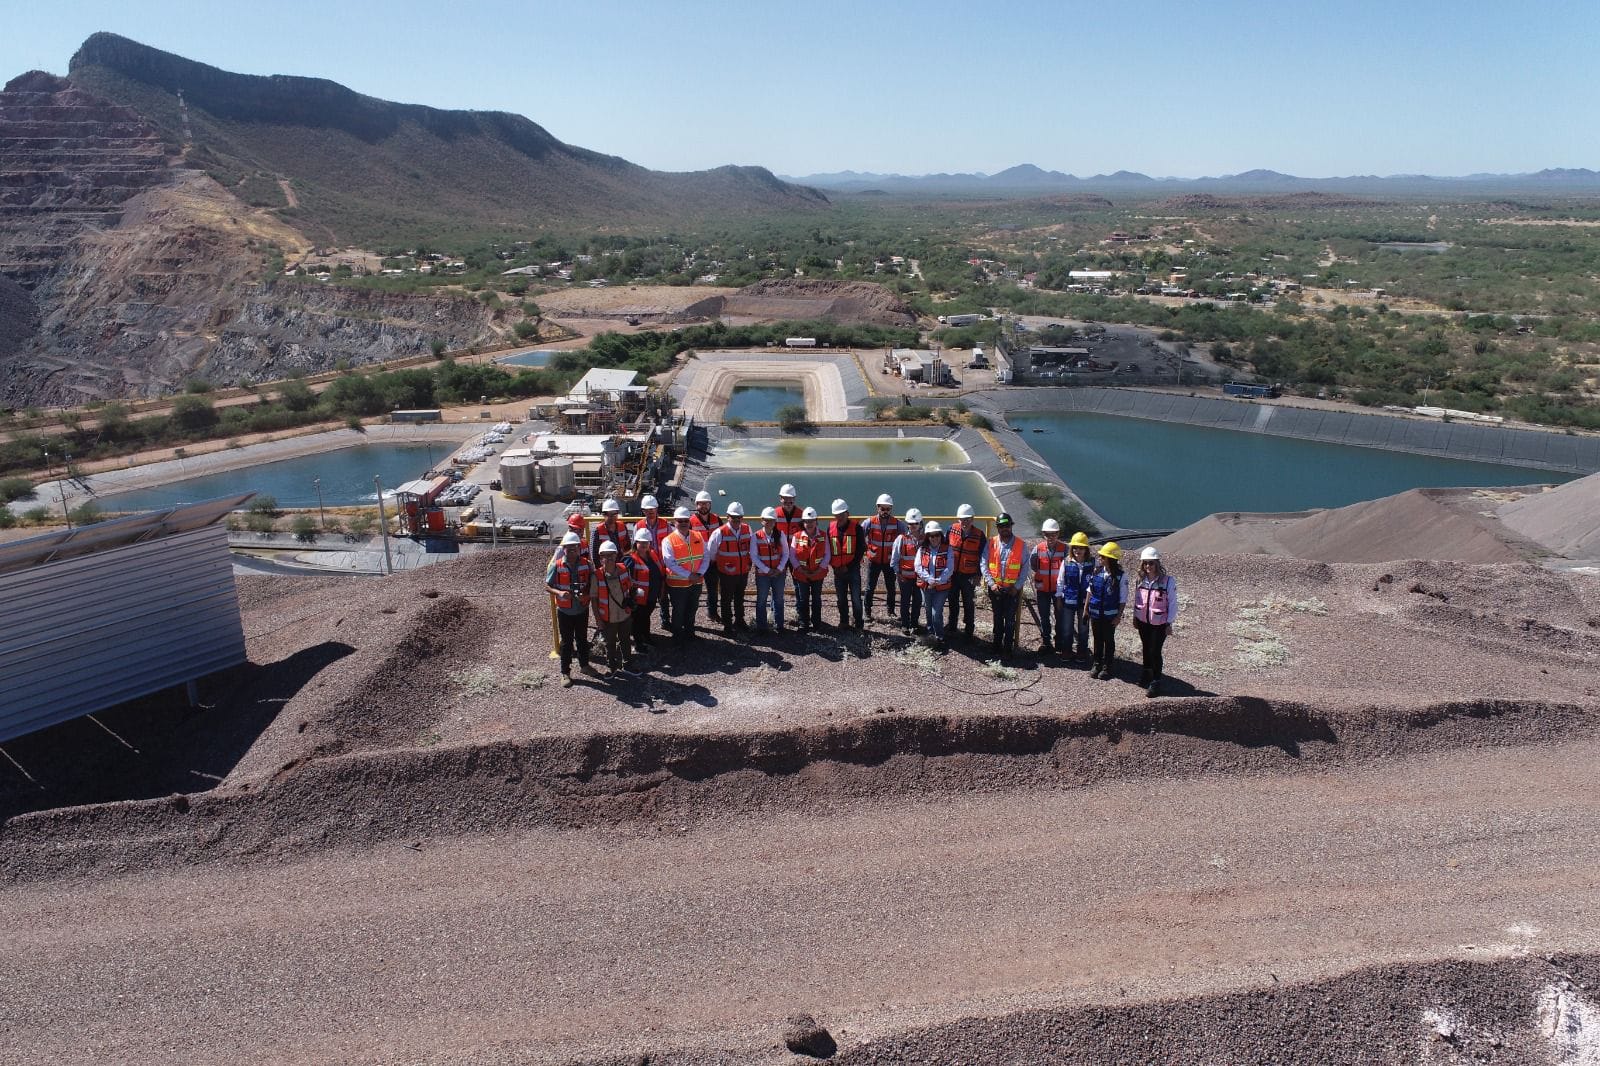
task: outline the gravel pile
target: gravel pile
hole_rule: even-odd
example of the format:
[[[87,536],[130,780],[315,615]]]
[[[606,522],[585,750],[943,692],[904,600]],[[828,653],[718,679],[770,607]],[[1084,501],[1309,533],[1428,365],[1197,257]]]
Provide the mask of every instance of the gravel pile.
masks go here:
[[[1499,508],[1498,517],[1504,525],[1558,553],[1571,559],[1588,560],[1600,559],[1600,474],[1593,475],[1507,503]]]

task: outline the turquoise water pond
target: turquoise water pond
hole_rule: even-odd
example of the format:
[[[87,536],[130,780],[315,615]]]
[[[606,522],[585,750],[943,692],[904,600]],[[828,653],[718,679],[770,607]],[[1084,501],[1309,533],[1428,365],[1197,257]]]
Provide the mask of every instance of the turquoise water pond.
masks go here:
[[[374,474],[381,477],[386,491],[423,475],[435,461],[441,462],[454,450],[452,443],[444,441],[432,444],[365,444],[187,479],[157,487],[100,497],[100,507],[112,511],[136,511],[158,509],[178,504],[252,491],[274,497],[281,507],[308,508],[317,506],[318,496],[312,479],[320,479],[323,503],[330,506],[347,506],[375,500]]]

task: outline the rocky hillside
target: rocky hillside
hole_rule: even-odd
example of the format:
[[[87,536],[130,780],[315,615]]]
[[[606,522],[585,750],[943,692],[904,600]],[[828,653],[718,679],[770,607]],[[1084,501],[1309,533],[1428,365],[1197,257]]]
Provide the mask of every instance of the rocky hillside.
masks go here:
[[[167,145],[184,147],[186,159],[253,204],[274,209],[320,242],[371,245],[519,231],[678,226],[709,218],[823,207],[828,201],[817,191],[782,182],[763,168],[730,166],[702,172],[664,173],[561,142],[529,119],[507,113],[450,111],[378,100],[326,80],[284,76],[262,77],[230,73],[103,32],[89,37],[70,64],[72,82],[133,108],[158,126]]]

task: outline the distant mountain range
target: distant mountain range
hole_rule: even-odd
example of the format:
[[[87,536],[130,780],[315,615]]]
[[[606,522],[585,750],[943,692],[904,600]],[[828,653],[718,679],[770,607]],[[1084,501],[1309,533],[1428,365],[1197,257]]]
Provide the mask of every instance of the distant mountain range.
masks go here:
[[[1479,195],[1524,192],[1561,195],[1600,193],[1600,171],[1564,168],[1520,174],[1475,174],[1462,177],[1440,177],[1425,175],[1356,176],[1305,178],[1260,168],[1230,175],[1189,179],[1153,176],[1124,170],[1085,177],[1044,169],[1026,162],[992,175],[980,173],[941,173],[916,176],[845,171],[782,179],[807,186],[846,193],[875,191],[906,194],[1019,196],[1067,192],[1092,192],[1128,195],[1167,195],[1198,192],[1232,194],[1318,191],[1368,195]]]
[[[370,245],[443,240],[473,234],[650,226],[658,230],[709,219],[826,207],[825,195],[781,181],[765,168],[728,166],[706,171],[673,174],[650,170],[622,159],[563,143],[526,117],[500,112],[451,111],[375,99],[324,79],[233,74],[107,32],[88,37],[69,65],[70,81],[104,99],[132,108],[155,126],[192,166],[205,170],[251,205],[272,208],[316,240]]]

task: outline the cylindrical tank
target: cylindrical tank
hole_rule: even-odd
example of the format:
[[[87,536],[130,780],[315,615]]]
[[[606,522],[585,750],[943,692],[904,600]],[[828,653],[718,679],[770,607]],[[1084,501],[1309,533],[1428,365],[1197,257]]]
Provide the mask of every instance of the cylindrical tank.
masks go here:
[[[573,458],[566,456],[556,456],[539,461],[542,494],[548,497],[559,499],[571,499],[575,494],[575,475]]]
[[[535,495],[535,459],[531,456],[511,456],[502,458],[498,467],[503,492],[507,497],[530,498]]]

